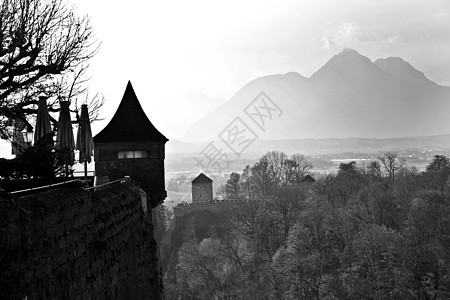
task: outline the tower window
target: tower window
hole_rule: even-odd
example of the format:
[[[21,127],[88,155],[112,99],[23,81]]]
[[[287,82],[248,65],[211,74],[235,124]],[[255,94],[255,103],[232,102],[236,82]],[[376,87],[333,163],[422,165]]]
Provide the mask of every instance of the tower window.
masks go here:
[[[148,158],[149,156],[149,155],[148,151],[119,151],[118,154],[118,159],[131,159]]]

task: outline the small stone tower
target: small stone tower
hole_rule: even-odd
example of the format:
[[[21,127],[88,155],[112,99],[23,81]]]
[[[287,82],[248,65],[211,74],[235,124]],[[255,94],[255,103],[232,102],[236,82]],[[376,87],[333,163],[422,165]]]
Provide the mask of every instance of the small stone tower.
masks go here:
[[[111,120],[105,128],[93,138],[95,147],[95,172],[98,184],[129,176],[140,185],[140,186],[146,193],[152,207],[154,207],[163,201],[166,197],[164,173],[165,143],[169,140],[156,129],[147,117],[140,104],[130,82],[128,82],[126,89],[120,104],[116,112]]]
[[[213,189],[212,184],[213,180],[212,180],[208,177],[202,173],[196,177],[191,183],[192,183],[192,200],[193,204],[195,204],[201,202],[211,202],[213,199]]]

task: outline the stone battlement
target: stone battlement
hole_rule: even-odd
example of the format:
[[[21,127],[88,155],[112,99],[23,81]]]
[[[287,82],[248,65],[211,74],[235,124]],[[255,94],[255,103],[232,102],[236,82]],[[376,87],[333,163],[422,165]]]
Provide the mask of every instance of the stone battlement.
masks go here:
[[[198,211],[204,211],[206,210],[215,213],[225,210],[228,210],[238,205],[250,202],[259,201],[265,201],[271,198],[259,198],[255,199],[227,199],[223,200],[203,201],[199,201],[191,203],[178,204],[174,209],[174,215],[175,219],[190,213]]]

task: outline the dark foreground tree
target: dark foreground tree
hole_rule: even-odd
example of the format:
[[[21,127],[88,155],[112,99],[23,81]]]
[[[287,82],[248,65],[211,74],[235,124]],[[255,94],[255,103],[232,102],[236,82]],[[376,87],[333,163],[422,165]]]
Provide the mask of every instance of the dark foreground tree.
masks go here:
[[[232,199],[238,199],[241,193],[240,188],[240,176],[237,172],[232,172],[225,186],[225,194],[227,198]]]
[[[356,161],[352,161],[348,163],[340,163],[339,170],[338,169],[338,174],[341,174],[346,172],[355,173],[357,172],[357,165]]]
[[[378,161],[371,161],[367,167],[366,169],[367,173],[367,174],[371,180],[376,181],[381,179],[382,178],[382,174],[381,165]]]
[[[87,98],[85,86],[87,61],[97,53],[98,45],[94,39],[93,32],[87,16],[77,17],[73,9],[61,0],[2,0],[0,4],[0,139],[10,139],[12,126],[19,120],[24,121],[29,121],[37,111],[38,96],[45,96],[51,99],[47,102],[50,112],[59,110],[59,100],[71,101],[71,111],[77,110],[78,104],[75,97],[81,98],[82,94]],[[92,119],[97,117],[98,109],[104,101],[96,96],[91,101],[90,111],[93,112]]]
[[[450,159],[444,155],[435,155],[432,161],[427,165],[426,170],[427,172],[441,170],[446,168],[450,168]]]

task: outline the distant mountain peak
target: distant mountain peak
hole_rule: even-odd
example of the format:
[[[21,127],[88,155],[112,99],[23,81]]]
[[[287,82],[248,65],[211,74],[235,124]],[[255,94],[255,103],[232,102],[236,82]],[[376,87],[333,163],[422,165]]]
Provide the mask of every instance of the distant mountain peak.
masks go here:
[[[390,71],[411,71],[421,73],[411,65],[400,57],[390,57],[386,58],[382,58],[378,59],[373,63],[375,64],[382,69],[389,72]]]
[[[331,60],[334,58],[345,59],[350,59],[357,60],[365,62],[369,62],[372,63],[370,59],[367,57],[360,54],[360,53],[353,49],[348,48],[344,48],[341,52],[335,55]]]
[[[424,75],[401,58],[393,57],[373,61],[352,49],[345,49],[328,60],[324,66],[309,78],[303,78],[300,74],[293,72],[265,76],[253,80],[242,87],[232,98],[189,128],[184,138],[187,141],[204,141],[218,139],[218,133],[223,131],[242,109],[254,121],[249,109],[256,107],[255,97],[263,90],[284,113],[279,117],[265,118],[264,133],[260,138],[277,140],[284,139],[313,138],[370,137],[379,138],[409,136],[421,136],[441,134],[447,134],[450,122],[446,112],[450,111],[450,87],[441,87],[426,79]],[[301,147],[297,151],[303,151]]]
[[[399,57],[389,57],[384,59],[378,59],[373,63],[390,75],[402,80],[408,81],[423,82],[431,83],[436,84],[429,80],[423,73],[416,69],[410,64]]]
[[[389,57],[385,58],[380,58],[375,61],[375,64],[383,62],[389,62],[399,64],[406,64],[410,66],[411,66],[410,64],[405,61],[405,60],[400,57]]]
[[[360,53],[353,49],[349,48],[345,48],[337,55],[352,55],[364,57]]]
[[[322,81],[337,80],[346,80],[352,78],[358,79],[371,78],[374,76],[378,76],[381,71],[369,58],[358,53],[356,50],[345,48],[340,53],[335,55],[320,69],[310,77],[314,80]]]

